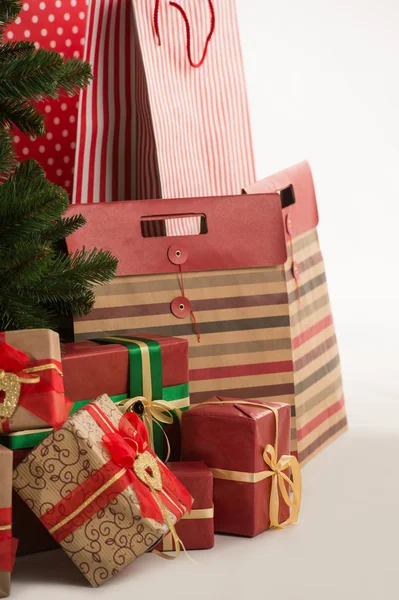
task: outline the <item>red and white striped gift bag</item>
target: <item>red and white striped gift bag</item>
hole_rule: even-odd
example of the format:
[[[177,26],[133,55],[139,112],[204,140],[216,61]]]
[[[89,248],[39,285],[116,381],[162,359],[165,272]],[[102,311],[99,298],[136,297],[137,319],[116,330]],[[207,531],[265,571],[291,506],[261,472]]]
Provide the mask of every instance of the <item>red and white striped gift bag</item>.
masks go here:
[[[240,193],[243,186],[255,180],[254,163],[246,89],[235,2],[231,0],[180,0],[176,3],[165,0],[91,0],[89,4],[85,57],[93,66],[95,80],[92,85],[81,94],[73,203],[96,203],[116,200],[205,196]],[[192,216],[191,221],[175,219],[165,221],[166,235],[179,235],[183,231],[199,232],[199,218]]]

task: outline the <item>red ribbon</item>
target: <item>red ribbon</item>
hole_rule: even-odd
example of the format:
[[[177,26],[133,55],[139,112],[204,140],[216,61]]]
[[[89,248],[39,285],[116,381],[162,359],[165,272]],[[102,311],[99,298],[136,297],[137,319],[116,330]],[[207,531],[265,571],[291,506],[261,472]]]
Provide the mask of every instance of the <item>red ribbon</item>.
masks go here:
[[[0,511],[0,571],[12,572],[14,567],[18,543],[17,539],[12,537],[11,530],[11,508],[2,508]],[[1,530],[2,527],[6,527],[10,525],[10,529],[5,530]]]
[[[90,520],[99,510],[104,508],[127,488],[131,486],[138,497],[140,508],[140,513],[143,518],[151,518],[163,523],[164,519],[160,505],[151,490],[136,476],[133,467],[137,454],[146,451],[150,452],[156,460],[161,473],[163,488],[158,494],[163,503],[177,518],[181,518],[185,509],[191,510],[192,499],[188,492],[176,478],[156,457],[149,447],[147,430],[141,420],[133,413],[126,413],[120,420],[117,429],[97,405],[93,403],[81,409],[88,411],[104,433],[102,440],[111,455],[111,460],[77,487],[39,519],[49,531],[56,527],[52,534],[59,543]],[[65,524],[57,528],[57,524],[64,520]],[[127,470],[120,478],[119,475],[123,469]],[[108,485],[112,479],[112,484]]]
[[[30,384],[22,383],[18,405],[24,408],[39,418],[51,427],[58,428],[65,422],[73,405],[71,401],[65,397],[62,377],[55,369],[49,368],[33,374],[26,373],[23,369],[49,364],[55,365],[61,372],[61,363],[53,359],[37,360],[32,360],[28,355],[5,342],[5,334],[0,333],[0,369],[26,379],[41,377],[39,382]],[[8,420],[3,425],[3,431],[10,432]]]

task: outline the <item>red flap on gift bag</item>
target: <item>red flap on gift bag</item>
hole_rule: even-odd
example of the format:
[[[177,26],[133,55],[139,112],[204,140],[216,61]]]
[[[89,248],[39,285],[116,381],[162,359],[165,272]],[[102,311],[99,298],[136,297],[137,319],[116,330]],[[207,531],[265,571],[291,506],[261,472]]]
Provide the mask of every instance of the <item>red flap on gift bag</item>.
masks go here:
[[[242,191],[247,194],[262,194],[279,192],[282,204],[284,218],[286,221],[288,214],[291,219],[292,227],[292,231],[287,231],[287,234],[291,233],[293,237],[297,236],[316,227],[319,220],[316,198],[311,170],[307,161],[303,161],[284,170],[276,173],[247,187]]]
[[[101,239],[102,249],[111,251],[119,260],[117,276],[176,272],[176,264],[181,264],[185,271],[195,272],[199,271],[265,267],[284,264],[287,255],[279,194],[271,194],[161,200],[151,200],[105,203],[101,205],[82,205],[69,207],[68,216],[81,213],[87,218],[87,224],[67,239],[68,249],[73,252],[82,246],[95,247]],[[181,259],[177,262],[170,256],[171,240],[167,237],[143,237],[141,223],[189,214],[202,215],[206,220],[206,233],[198,235],[177,236],[172,239],[175,247],[179,246]]]

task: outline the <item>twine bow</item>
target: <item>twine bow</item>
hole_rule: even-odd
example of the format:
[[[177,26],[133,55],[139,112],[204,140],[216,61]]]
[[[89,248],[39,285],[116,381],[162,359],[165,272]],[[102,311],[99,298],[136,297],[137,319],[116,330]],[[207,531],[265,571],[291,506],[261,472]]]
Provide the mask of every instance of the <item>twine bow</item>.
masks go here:
[[[123,413],[130,413],[132,412],[141,417],[148,433],[150,447],[154,451],[153,427],[155,423],[161,430],[166,441],[167,447],[167,453],[165,462],[169,461],[171,449],[169,440],[163,428],[162,424],[173,424],[174,418],[171,408],[171,403],[163,400],[150,400],[143,396],[138,396],[124,401],[118,406]],[[180,422],[182,412],[179,408],[172,408]]]

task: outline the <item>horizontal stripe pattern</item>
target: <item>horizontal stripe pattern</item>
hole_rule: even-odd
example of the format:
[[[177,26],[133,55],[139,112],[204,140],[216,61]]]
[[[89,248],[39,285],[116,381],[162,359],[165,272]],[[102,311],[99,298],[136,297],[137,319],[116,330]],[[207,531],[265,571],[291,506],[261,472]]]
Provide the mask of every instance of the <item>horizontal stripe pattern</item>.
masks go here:
[[[184,337],[190,342],[190,395],[191,403],[203,402],[217,393],[242,398],[270,398],[277,397],[292,404],[294,388],[288,301],[284,267],[272,268],[235,270],[204,273],[184,273],[185,294],[190,298],[201,335],[202,342],[198,343],[190,317],[178,319],[170,312],[170,303],[181,291],[177,274],[129,277],[120,278],[100,290],[101,295],[97,296],[95,309],[85,319],[75,320],[76,339],[97,338],[103,331],[114,336],[133,331]],[[122,305],[118,302],[122,297],[126,304]],[[134,300],[140,297],[140,305]]]
[[[95,308],[88,316],[75,322],[76,339],[96,338],[103,334],[112,335],[149,333],[181,337],[188,340],[190,349],[190,396],[192,405],[202,402],[216,394],[227,397],[276,399],[291,404],[292,451],[304,462],[345,428],[345,412],[339,359],[323,263],[316,231],[311,231],[293,240],[292,248],[300,270],[299,288],[300,300],[292,272],[292,260],[288,243],[288,258],[284,267],[260,268],[183,274],[186,294],[191,301],[201,336],[199,344],[190,317],[178,319],[171,313],[170,304],[181,292],[178,273],[117,278],[111,283],[98,289]]]
[[[302,463],[318,452],[321,448],[346,428],[346,420],[339,358],[327,288],[324,266],[316,231],[312,230],[298,237],[293,243],[293,253],[300,272],[298,286],[292,274],[292,257],[289,243],[288,248],[289,255],[285,266],[288,292],[294,369],[295,403],[295,427],[292,432],[296,439],[298,458]],[[298,301],[298,290],[300,297]]]

